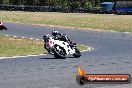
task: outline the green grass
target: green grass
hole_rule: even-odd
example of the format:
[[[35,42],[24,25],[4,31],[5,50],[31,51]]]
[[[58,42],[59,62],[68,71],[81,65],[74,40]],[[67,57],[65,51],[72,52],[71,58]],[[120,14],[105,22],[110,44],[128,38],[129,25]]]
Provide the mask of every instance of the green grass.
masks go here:
[[[11,11],[0,11],[0,20],[14,22],[28,23],[33,24],[42,24],[51,25],[64,26],[80,28],[86,28],[86,31],[89,27],[90,28],[93,30],[97,29],[102,30],[118,31],[123,32],[132,32],[132,16],[130,15],[122,15],[106,14],[96,14],[80,13],[65,13],[49,12],[27,12]]]
[[[0,45],[0,56],[11,56],[24,55],[39,54],[46,53],[46,50],[43,49],[43,42],[39,41],[32,40],[28,39],[23,39],[10,37],[0,36],[0,42],[1,40]]]
[[[32,55],[47,53],[47,52],[43,47],[43,42],[41,41],[36,40],[24,39],[19,38],[7,37],[0,35],[0,57],[7,56],[12,56],[27,55]],[[81,50],[85,50],[88,48],[85,46],[78,45],[79,49]]]

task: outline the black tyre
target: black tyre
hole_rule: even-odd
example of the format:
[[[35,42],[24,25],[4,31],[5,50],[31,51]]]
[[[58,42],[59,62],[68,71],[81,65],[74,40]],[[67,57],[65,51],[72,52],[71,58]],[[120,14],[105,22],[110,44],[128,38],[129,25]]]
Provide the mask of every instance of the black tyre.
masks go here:
[[[6,30],[8,29],[4,26],[0,26],[0,30]]]
[[[7,30],[7,29],[4,25],[4,29]]]
[[[66,57],[66,52],[64,48],[58,45],[54,45],[53,51],[54,53],[54,57],[56,58],[65,59]]]
[[[75,51],[76,53],[72,55],[76,58],[79,58],[81,55],[81,53],[79,49],[77,48],[75,48]]]
[[[82,76],[76,76],[76,80],[79,85],[84,85],[86,82],[86,78]]]

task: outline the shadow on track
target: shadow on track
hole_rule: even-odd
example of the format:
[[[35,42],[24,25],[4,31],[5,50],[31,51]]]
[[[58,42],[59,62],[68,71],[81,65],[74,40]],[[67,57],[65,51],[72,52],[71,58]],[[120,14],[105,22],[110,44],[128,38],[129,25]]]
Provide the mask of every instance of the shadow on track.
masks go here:
[[[49,57],[46,57],[42,58],[39,59],[59,59],[57,60],[62,59],[64,58],[59,58]],[[75,58],[73,57],[68,57],[65,59],[71,58]]]
[[[62,58],[56,58],[50,57],[46,57],[44,58],[39,58],[42,59],[64,59]]]

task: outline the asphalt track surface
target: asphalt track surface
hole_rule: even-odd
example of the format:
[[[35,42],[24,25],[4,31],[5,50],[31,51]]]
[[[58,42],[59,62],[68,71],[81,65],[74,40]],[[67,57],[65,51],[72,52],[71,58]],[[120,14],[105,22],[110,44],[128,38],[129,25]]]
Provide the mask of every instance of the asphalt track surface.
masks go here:
[[[86,45],[88,45],[94,48],[96,50],[89,52],[84,52],[80,58],[55,59],[51,55],[32,57],[19,58],[11,59],[1,59],[0,62],[0,88],[132,88],[131,82],[130,84],[87,84],[83,86],[78,85],[76,82],[76,70],[78,66],[82,66],[86,71],[87,73],[94,74],[98,74],[96,73],[103,74],[107,73],[112,74],[128,74],[132,75],[132,34],[130,33],[107,32],[103,32],[87,31],[74,29],[54,28],[38,26],[23,24],[10,23],[6,22],[7,23],[3,23],[7,26],[8,30],[6,31],[4,30],[0,31],[0,34],[5,34],[30,38],[42,39],[43,34],[51,33],[51,29],[52,31],[54,29],[66,34],[73,40],[78,43]]]

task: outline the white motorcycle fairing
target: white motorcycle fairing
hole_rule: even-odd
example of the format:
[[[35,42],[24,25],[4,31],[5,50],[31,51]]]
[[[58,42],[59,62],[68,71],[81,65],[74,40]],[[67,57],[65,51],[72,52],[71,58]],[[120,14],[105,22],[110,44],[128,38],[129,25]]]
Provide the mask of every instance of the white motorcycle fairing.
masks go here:
[[[66,52],[67,55],[74,54],[75,53],[75,49],[74,48],[72,49],[68,43],[63,41],[52,39],[54,38],[50,37],[48,44],[52,49],[54,46],[54,45],[58,45],[64,48]]]

